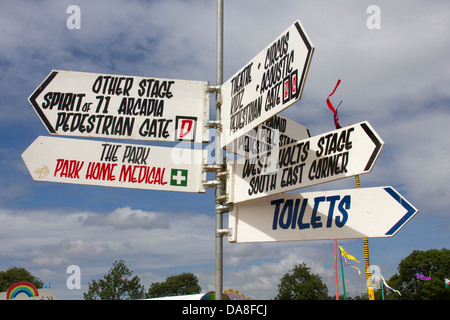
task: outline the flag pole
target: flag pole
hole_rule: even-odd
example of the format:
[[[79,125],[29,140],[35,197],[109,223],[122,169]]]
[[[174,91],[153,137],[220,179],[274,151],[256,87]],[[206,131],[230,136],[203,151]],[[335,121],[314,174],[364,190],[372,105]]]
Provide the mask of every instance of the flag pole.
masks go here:
[[[364,238],[364,252],[365,262],[366,276],[368,288],[369,300],[374,300],[374,290],[372,285],[370,269],[369,253],[368,244],[368,238]],[[334,121],[336,129],[341,128],[339,121],[339,117],[336,110],[330,101],[330,97],[334,94],[338,87],[341,82],[339,78],[332,93],[328,97],[326,101],[327,105],[334,115]],[[355,175],[356,184],[356,188],[360,188],[360,184],[359,175]]]
[[[371,277],[370,266],[369,253],[368,238],[364,238],[363,240],[364,248],[364,249],[365,271],[368,289],[369,300],[375,300],[374,295],[374,289],[372,283]],[[359,189],[360,188],[360,184],[359,175],[356,175],[355,178],[356,184],[356,188]]]
[[[347,300],[345,284],[344,275],[343,264],[342,260],[343,258],[341,252],[340,255],[340,262],[342,277],[342,281],[344,296],[344,300]]]
[[[334,267],[335,273],[336,291],[336,300],[339,300],[338,280],[337,267],[337,240],[335,240],[334,243]]]

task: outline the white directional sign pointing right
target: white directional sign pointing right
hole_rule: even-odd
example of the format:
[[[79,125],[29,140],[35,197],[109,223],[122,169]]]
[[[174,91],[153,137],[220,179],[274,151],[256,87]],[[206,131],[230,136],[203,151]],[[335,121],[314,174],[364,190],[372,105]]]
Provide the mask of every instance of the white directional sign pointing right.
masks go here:
[[[242,156],[249,157],[253,157],[259,154],[264,153],[280,146],[286,145],[301,140],[309,138],[311,136],[308,128],[288,118],[279,115],[275,115],[257,127],[248,132],[234,141],[234,143],[227,145],[226,151],[230,153],[235,153]]]
[[[222,85],[222,123],[223,127],[221,143],[223,148],[230,143],[258,125],[300,100],[313,54],[314,48],[300,21],[299,19]]]
[[[230,198],[230,202],[240,202],[273,194],[284,192],[365,173],[370,172],[384,144],[384,143],[367,121],[299,141],[279,148],[279,152],[273,151],[271,153],[261,154],[253,158],[240,160],[241,162],[231,166],[231,172],[228,183]]]
[[[229,216],[229,227],[233,229],[232,236],[228,239],[232,242],[259,242],[282,241],[317,240],[350,239],[355,238],[391,237],[399,231],[418,211],[392,187],[376,187],[322,192],[276,195],[256,200],[235,204]]]

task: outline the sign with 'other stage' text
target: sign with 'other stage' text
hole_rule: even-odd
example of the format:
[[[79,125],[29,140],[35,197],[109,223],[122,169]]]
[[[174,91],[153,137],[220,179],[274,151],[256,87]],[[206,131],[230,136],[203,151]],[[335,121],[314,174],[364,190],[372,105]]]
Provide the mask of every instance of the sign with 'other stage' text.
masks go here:
[[[209,96],[206,91],[209,82],[203,81],[174,80],[154,78],[53,70],[29,98],[29,101],[49,132],[58,135],[138,140],[168,141],[175,142],[208,142],[209,134],[205,124],[209,117]]]

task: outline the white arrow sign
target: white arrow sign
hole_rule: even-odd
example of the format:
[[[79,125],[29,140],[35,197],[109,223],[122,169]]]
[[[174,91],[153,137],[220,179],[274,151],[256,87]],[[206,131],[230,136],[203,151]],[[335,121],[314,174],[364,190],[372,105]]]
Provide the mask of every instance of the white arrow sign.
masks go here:
[[[202,150],[148,146],[65,138],[49,137],[40,136],[23,152],[22,157],[30,173],[34,180],[42,181],[102,186],[156,190],[187,192],[204,192],[203,183],[206,178],[206,174],[202,172],[202,165],[206,160],[207,152]]]
[[[94,137],[137,140],[207,142],[209,138],[205,123],[209,118],[209,96],[206,92],[208,82],[151,78],[54,70],[49,75],[30,97],[29,101],[48,130],[51,134],[71,136]]]
[[[229,227],[233,229],[232,236],[228,239],[232,242],[256,242],[345,239],[358,238],[390,237],[397,233],[418,211],[392,187],[375,187],[334,191],[294,194],[276,195],[256,200],[235,204],[229,215]]]
[[[241,159],[236,163],[229,166],[230,172],[227,183],[230,202],[240,202],[282,192],[285,192],[365,173],[370,172],[383,147],[384,143],[367,121],[346,127],[316,136],[287,145],[250,159]]]
[[[222,124],[223,124],[221,144],[224,147],[245,133],[299,100],[302,94],[314,48],[302,26],[301,22],[298,20],[286,30],[254,58],[222,85],[221,89],[223,102],[221,109]]]
[[[310,137],[310,133],[308,128],[288,118],[278,115],[274,115],[274,116],[262,123],[262,124],[251,130],[227,146],[226,151],[230,153],[235,153],[241,156],[249,157],[253,157],[271,150],[278,147],[293,143],[300,140],[306,139]]]

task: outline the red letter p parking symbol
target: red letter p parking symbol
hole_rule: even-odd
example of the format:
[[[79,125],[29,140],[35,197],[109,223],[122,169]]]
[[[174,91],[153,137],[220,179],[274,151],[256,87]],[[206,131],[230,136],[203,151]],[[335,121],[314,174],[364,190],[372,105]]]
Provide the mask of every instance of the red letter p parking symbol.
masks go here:
[[[196,124],[197,118],[195,117],[185,117],[177,116],[176,119],[176,139],[179,141],[192,141],[192,143],[195,139]]]

